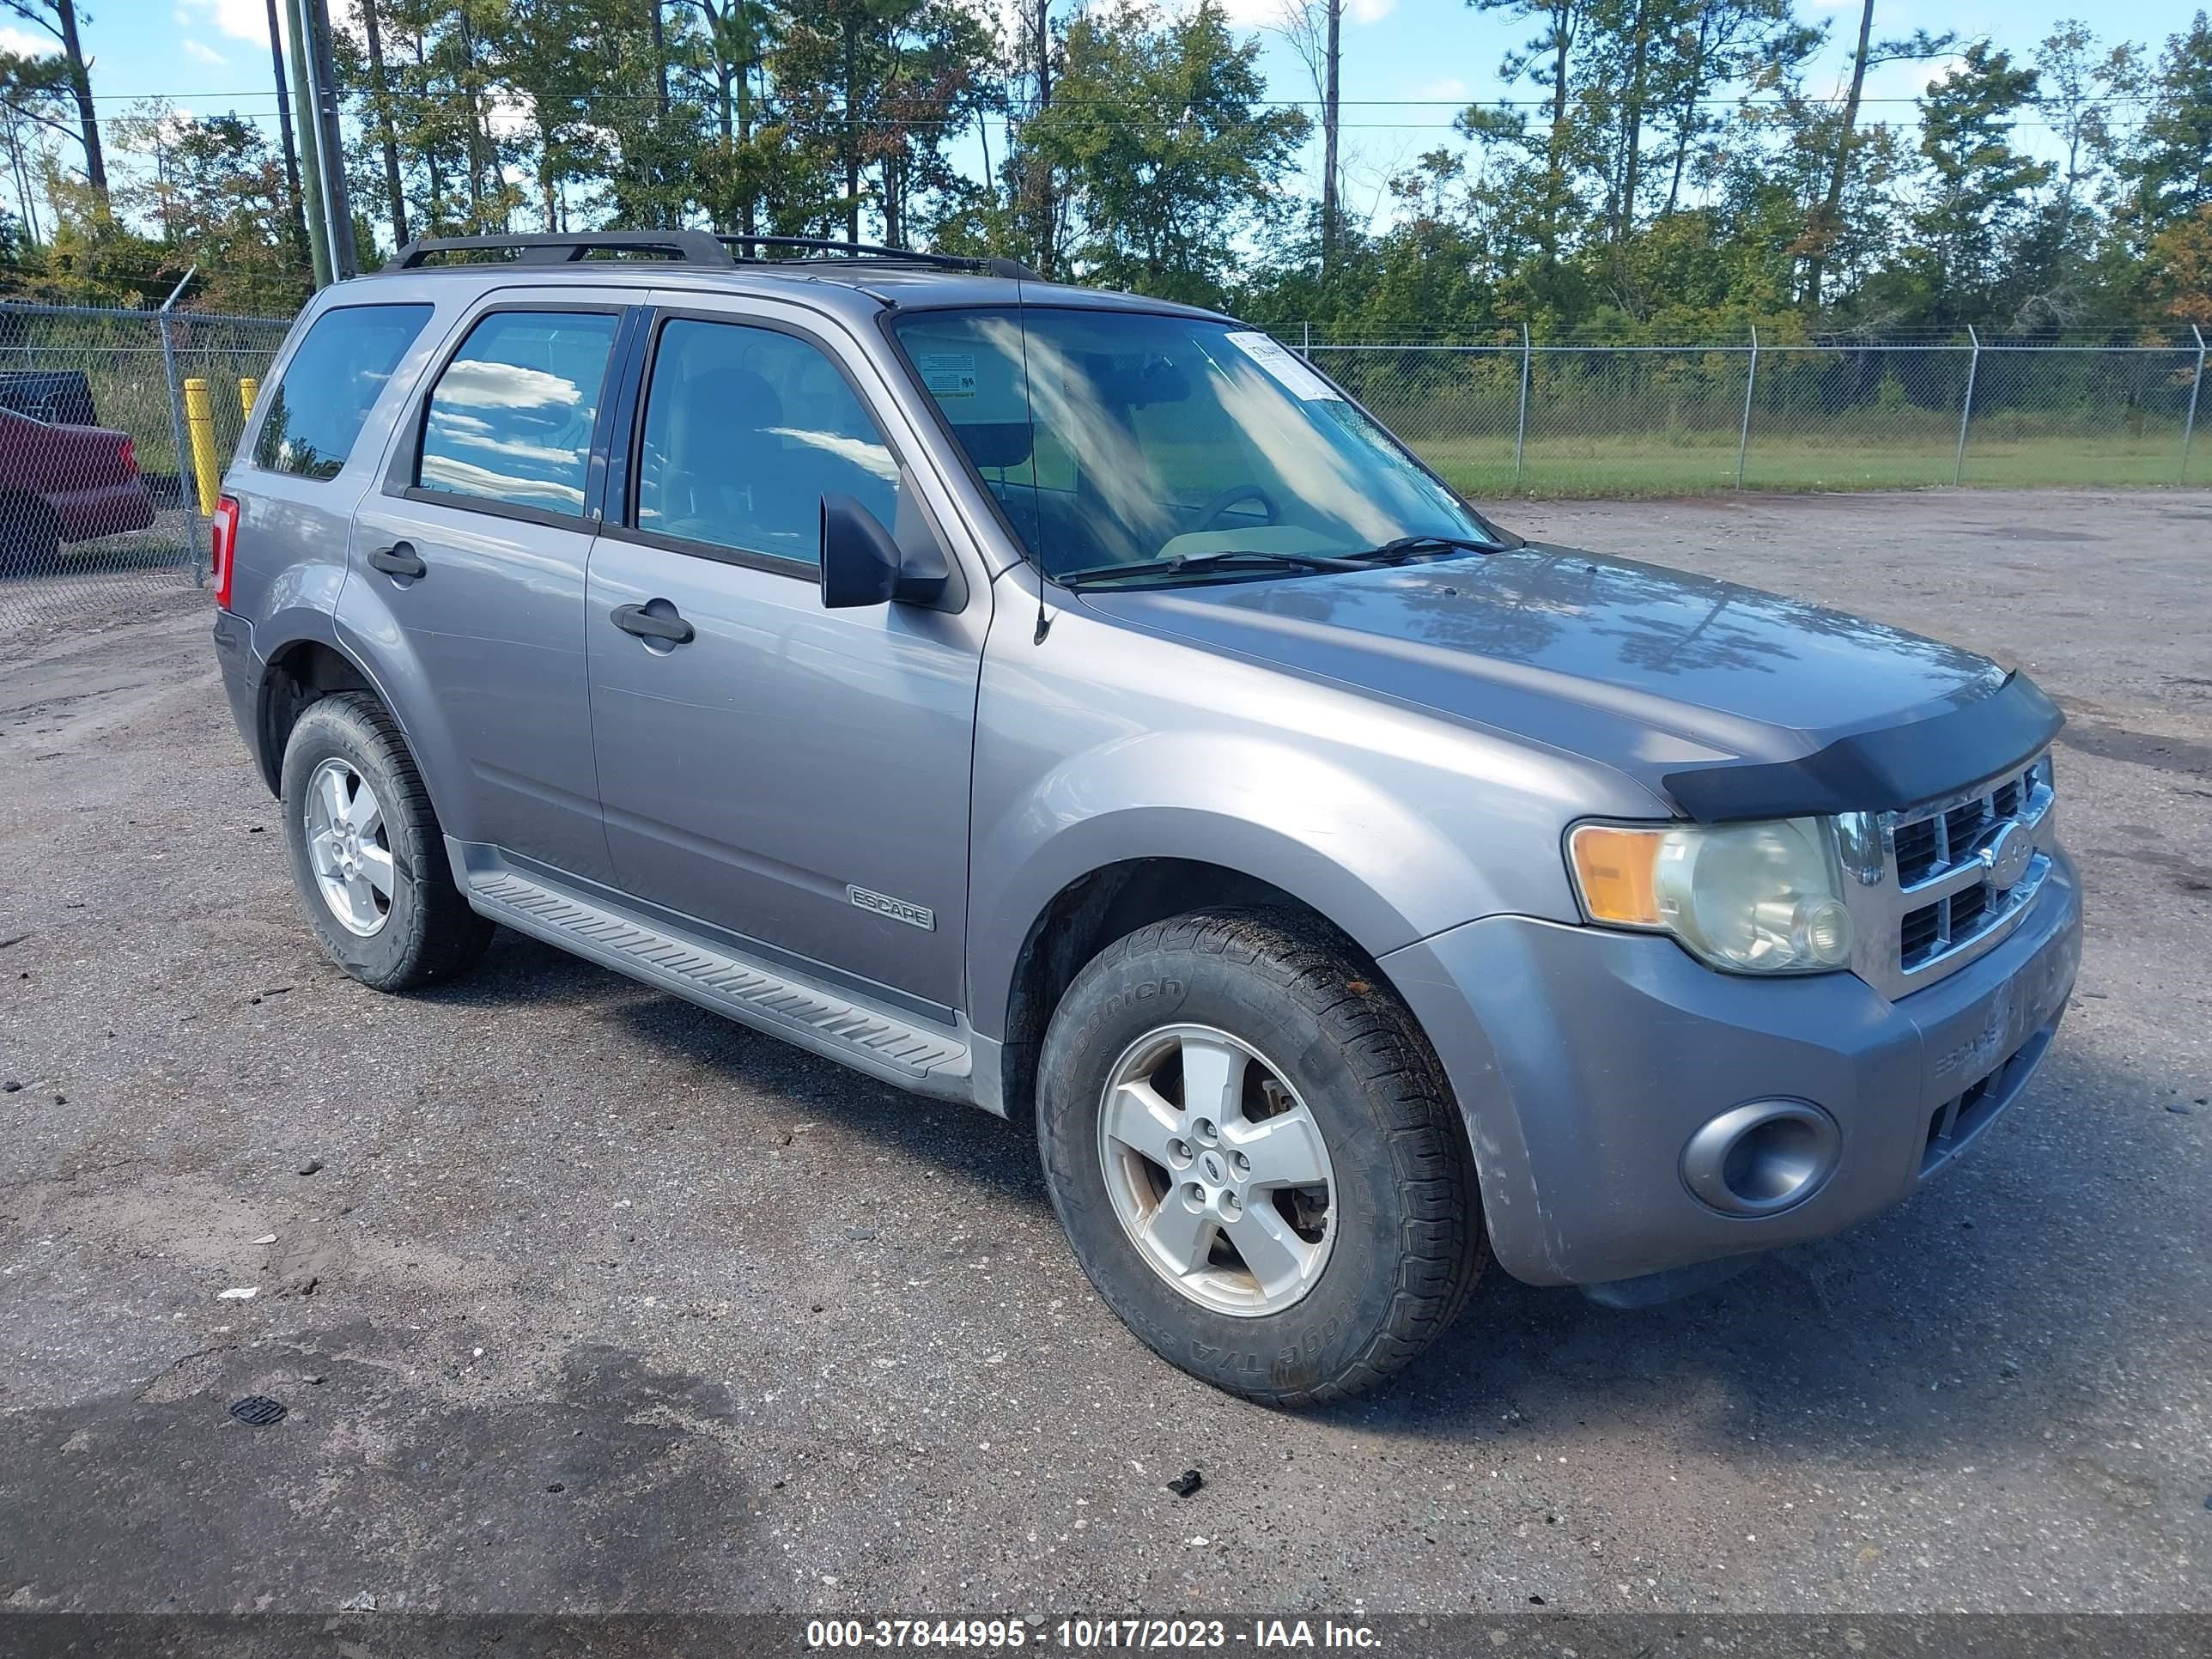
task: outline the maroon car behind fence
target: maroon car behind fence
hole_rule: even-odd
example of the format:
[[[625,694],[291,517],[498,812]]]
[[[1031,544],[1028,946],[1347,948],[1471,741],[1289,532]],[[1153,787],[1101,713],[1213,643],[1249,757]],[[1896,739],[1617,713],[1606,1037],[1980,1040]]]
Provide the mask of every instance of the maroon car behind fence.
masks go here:
[[[60,545],[143,529],[155,521],[155,509],[128,434],[102,427],[50,422],[0,406],[0,575],[49,568]]]

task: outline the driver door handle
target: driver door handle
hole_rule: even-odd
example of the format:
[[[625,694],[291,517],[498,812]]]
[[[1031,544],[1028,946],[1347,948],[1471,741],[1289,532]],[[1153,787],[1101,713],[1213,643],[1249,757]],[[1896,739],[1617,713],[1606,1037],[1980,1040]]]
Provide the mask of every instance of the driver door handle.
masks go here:
[[[696,631],[692,624],[678,615],[657,613],[638,605],[626,605],[617,608],[610,614],[616,627],[637,637],[663,641],[672,644],[686,644],[694,639]]]
[[[378,549],[368,553],[367,561],[372,568],[392,575],[411,578],[422,578],[427,574],[427,567],[409,543],[403,540],[386,548]]]

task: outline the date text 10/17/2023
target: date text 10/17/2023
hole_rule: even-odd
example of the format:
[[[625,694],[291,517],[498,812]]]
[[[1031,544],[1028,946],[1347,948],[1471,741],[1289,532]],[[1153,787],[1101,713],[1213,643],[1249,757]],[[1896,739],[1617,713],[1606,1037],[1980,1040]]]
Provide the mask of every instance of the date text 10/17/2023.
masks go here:
[[[1209,1619],[1083,1618],[1048,1621],[1016,1618],[988,1619],[811,1620],[805,1629],[805,1646],[814,1650],[910,1648],[1008,1650],[1033,1646],[1076,1651],[1115,1650],[1162,1651],[1243,1648],[1260,1650],[1375,1650],[1382,1645],[1379,1633],[1364,1623],[1272,1618],[1240,1621]]]

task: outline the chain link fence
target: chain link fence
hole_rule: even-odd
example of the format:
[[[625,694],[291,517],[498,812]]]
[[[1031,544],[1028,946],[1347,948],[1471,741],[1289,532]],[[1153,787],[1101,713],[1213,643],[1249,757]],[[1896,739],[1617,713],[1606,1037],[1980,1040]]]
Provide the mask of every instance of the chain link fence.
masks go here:
[[[1984,343],[1767,344],[1756,340],[1699,346],[1344,343],[1296,337],[1295,343],[1460,488],[1476,498],[1660,496],[1730,490],[1854,490],[1949,485],[2108,487],[2212,482],[2212,459],[2197,437],[2206,343],[2195,333],[2168,345],[2030,346]],[[288,331],[290,319],[0,303],[0,629],[74,615],[100,617],[204,576],[206,506],[236,445],[250,397]]]
[[[205,506],[242,430],[246,403],[289,329],[291,319],[163,311],[0,304],[0,629],[10,629],[67,617],[110,615],[204,578],[207,551]]]
[[[2010,345],[1980,343],[1672,346],[1364,344],[1293,342],[1456,485],[1475,497],[1687,495],[1729,489],[1853,490],[1948,485],[2108,487],[2212,482],[2212,464],[2197,434],[2206,343],[2192,331],[2185,343],[2123,346]]]

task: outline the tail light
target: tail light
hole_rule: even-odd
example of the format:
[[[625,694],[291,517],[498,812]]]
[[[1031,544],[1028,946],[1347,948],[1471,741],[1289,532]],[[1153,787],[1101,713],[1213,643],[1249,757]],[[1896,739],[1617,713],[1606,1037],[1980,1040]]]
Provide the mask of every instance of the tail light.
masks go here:
[[[220,498],[211,519],[211,576],[215,601],[220,608],[228,609],[230,605],[240,505],[236,499],[225,495]]]
[[[119,463],[125,478],[136,477],[138,471],[133,439],[126,435],[123,441],[119,453]]]

